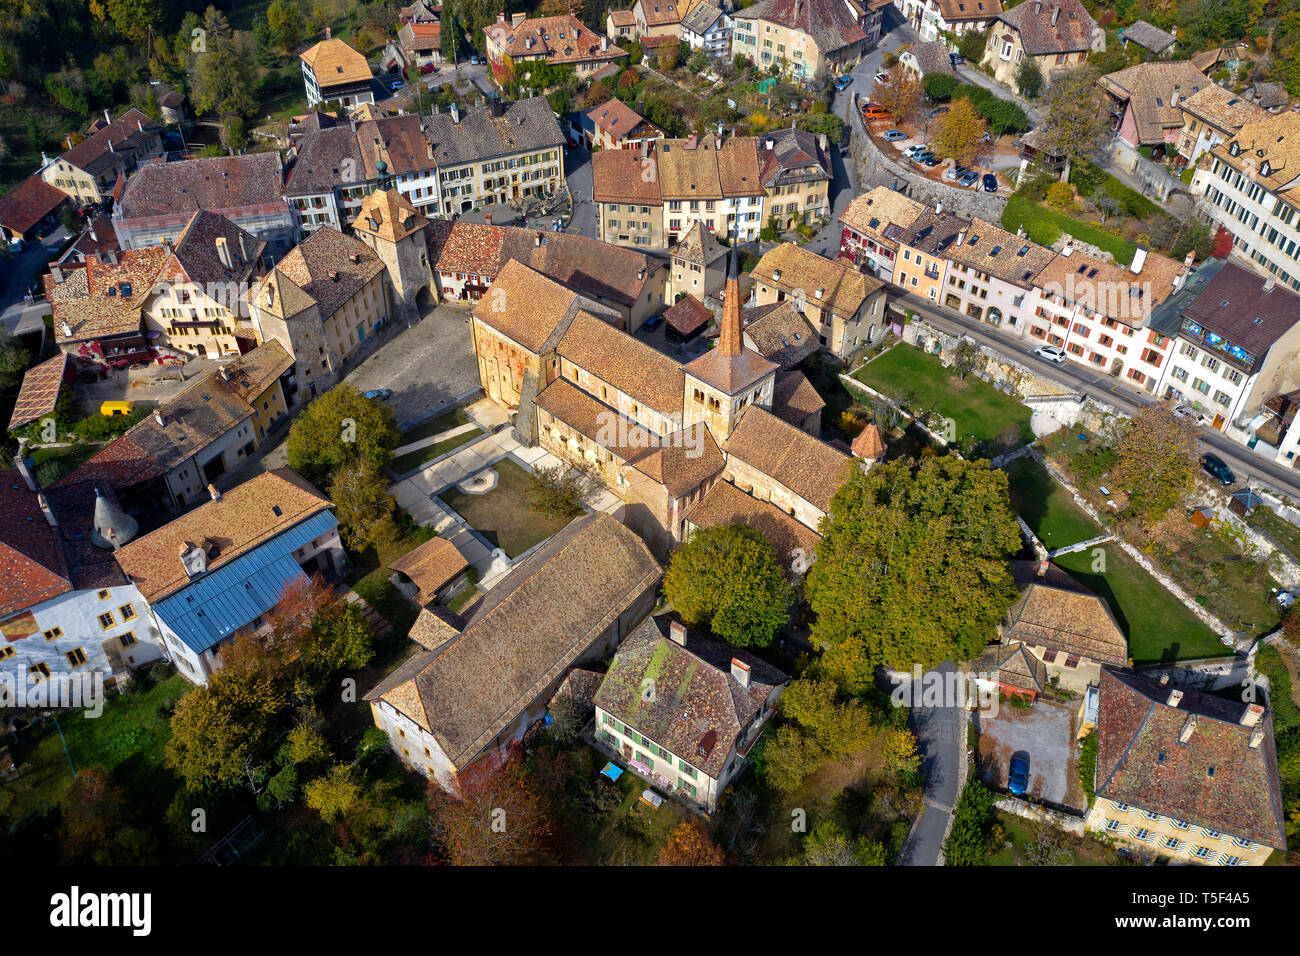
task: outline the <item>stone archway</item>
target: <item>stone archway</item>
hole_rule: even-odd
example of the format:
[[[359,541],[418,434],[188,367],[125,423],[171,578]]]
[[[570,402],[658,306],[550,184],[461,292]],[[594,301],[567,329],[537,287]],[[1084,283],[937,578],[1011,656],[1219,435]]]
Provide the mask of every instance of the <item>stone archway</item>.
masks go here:
[[[415,302],[418,310],[421,316],[425,315],[435,307],[436,303],[433,294],[429,285],[425,285],[418,290],[415,297]]]

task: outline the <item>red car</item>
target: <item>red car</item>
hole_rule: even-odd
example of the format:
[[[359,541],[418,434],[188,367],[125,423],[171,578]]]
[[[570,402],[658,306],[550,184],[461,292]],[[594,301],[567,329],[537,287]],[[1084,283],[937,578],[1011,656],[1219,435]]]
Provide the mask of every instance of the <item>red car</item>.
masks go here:
[[[419,74],[425,75],[436,72],[438,66],[434,63],[428,63],[420,67]]]

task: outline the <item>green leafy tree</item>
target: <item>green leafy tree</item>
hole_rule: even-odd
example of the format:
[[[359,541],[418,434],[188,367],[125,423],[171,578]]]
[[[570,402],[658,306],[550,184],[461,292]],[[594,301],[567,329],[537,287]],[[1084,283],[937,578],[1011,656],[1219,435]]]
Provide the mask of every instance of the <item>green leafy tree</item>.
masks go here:
[[[584,474],[561,464],[553,466],[537,466],[531,476],[527,494],[530,507],[541,514],[557,518],[578,516],[582,513],[586,481]]]
[[[111,23],[116,31],[127,39],[137,44],[142,44],[146,42],[151,27],[157,27],[163,20],[162,6],[159,0],[90,0],[89,5],[90,12],[96,20]]]
[[[780,791],[790,792],[797,789],[807,777],[826,764],[867,747],[874,739],[875,731],[865,705],[859,701],[841,698],[834,682],[828,679],[807,677],[791,681],[779,701],[782,722],[764,748],[765,765],[763,773],[768,783]]]
[[[804,840],[802,856],[792,861],[796,864],[810,866],[884,866],[888,864],[888,855],[884,846],[880,843],[851,835],[845,828],[833,821],[827,820],[818,823]]]
[[[875,666],[904,669],[975,657],[1017,595],[1007,563],[1021,548],[1018,526],[1010,508],[1005,473],[988,469],[987,463],[945,456],[927,458],[917,463],[899,459],[864,472],[855,469],[834,496],[822,529],[824,535],[805,583],[805,592],[816,617],[810,636],[825,652],[822,665],[845,689],[855,693],[870,687]]]
[[[770,541],[757,529],[736,525],[697,529],[672,556],[664,580],[664,594],[687,624],[706,626],[715,637],[735,646],[766,646],[772,642],[788,622],[792,593]]]
[[[369,460],[361,460],[339,466],[334,472],[328,490],[345,544],[354,551],[363,551],[380,546],[397,538],[399,534],[395,518],[396,502],[388,492],[386,475]]]
[[[374,657],[373,632],[361,609],[354,603],[339,603],[323,609],[316,617],[301,646],[301,659],[304,669],[310,673],[328,676],[340,672],[360,670]]]
[[[267,8],[266,17],[272,39],[283,52],[290,53],[302,42],[305,28],[302,12],[295,0],[273,0]]]
[[[945,864],[951,866],[982,866],[988,863],[990,839],[995,819],[993,810],[994,796],[985,786],[973,779],[963,788],[954,811],[951,830],[943,845]]]
[[[1016,81],[1019,94],[1026,99],[1032,100],[1038,98],[1044,83],[1044,79],[1035,58],[1027,56],[1017,72]]]
[[[967,30],[959,39],[957,47],[958,51],[965,61],[970,64],[978,64],[984,59],[988,35],[987,31]]]
[[[1043,122],[1038,131],[1042,149],[1046,154],[1066,156],[1067,164],[1062,179],[1068,181],[1070,164],[1085,158],[1101,146],[1109,135],[1109,114],[1103,95],[1096,85],[1097,75],[1093,69],[1084,67],[1059,73],[1043,94]]]
[[[362,798],[362,789],[352,766],[340,764],[333,767],[328,774],[310,781],[304,788],[304,798],[307,806],[317,811],[325,823],[333,823],[356,807]]]
[[[7,328],[0,326],[0,389],[7,389],[20,382],[30,360],[30,356],[27,350],[12,337]]]
[[[943,101],[949,99],[959,84],[958,78],[952,74],[940,72],[934,72],[924,75],[922,83],[925,96],[932,101]]]
[[[402,439],[392,409],[379,402],[364,398],[353,386],[342,384],[314,399],[292,425],[287,442],[288,464],[312,481],[322,482],[340,467],[366,461],[380,472],[389,464],[393,450]]]
[[[1129,495],[1127,509],[1145,523],[1155,523],[1178,504],[1194,487],[1197,464],[1196,438],[1189,426],[1175,417],[1170,406],[1159,405],[1144,408],[1127,424],[1115,448],[1116,458],[1110,481]]]

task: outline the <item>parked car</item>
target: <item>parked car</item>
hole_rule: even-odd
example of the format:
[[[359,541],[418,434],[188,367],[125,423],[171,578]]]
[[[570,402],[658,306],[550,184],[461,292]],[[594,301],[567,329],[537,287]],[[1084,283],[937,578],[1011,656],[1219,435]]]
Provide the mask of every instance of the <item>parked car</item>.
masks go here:
[[[1173,413],[1176,418],[1194,425],[1204,424],[1208,419],[1194,408],[1191,404],[1185,402],[1181,402],[1173,406]]]
[[[971,188],[975,186],[979,179],[979,174],[974,171],[969,171],[959,180],[958,185],[964,188]]]
[[[964,59],[962,55],[958,53],[950,53],[950,62],[955,66],[964,64]]]
[[[470,65],[480,65],[480,57],[476,55],[472,55],[470,58]]]
[[[950,107],[942,106],[928,112],[929,119],[948,113],[950,111]]]
[[[370,389],[363,393],[363,398],[375,401],[384,401],[391,397],[392,393],[389,389]]]
[[[944,178],[949,181],[956,181],[964,177],[970,172],[969,168],[961,164],[954,164],[945,171]]]
[[[923,144],[915,144],[904,150],[903,155],[905,159],[912,159],[919,154],[928,151],[928,147]]]
[[[985,173],[982,180],[984,191],[990,193],[996,193],[998,189],[998,181],[996,176],[991,173]]]
[[[896,142],[907,138],[907,134],[898,129],[890,129],[883,134],[883,138],[889,142]]]
[[[1059,364],[1064,363],[1067,357],[1064,350],[1056,346],[1047,345],[1037,347],[1033,351],[1034,354],[1046,360]]]
[[[1236,484],[1236,479],[1234,474],[1226,463],[1221,458],[1211,453],[1204,453],[1200,459],[1200,463],[1205,472],[1225,486]]]
[[[889,78],[887,74],[883,72],[879,72],[874,75],[874,79],[876,83],[885,84],[889,83]]]
[[[389,89],[392,91],[396,91],[401,89],[405,85],[404,81],[399,79],[389,82]]]
[[[436,72],[438,68],[436,63],[427,63],[420,67],[419,72],[422,75],[427,75]]]
[[[913,162],[919,164],[931,165],[932,159],[937,165],[937,158],[930,150],[924,150],[911,157]]]
[[[932,168],[938,165],[940,161],[938,157],[933,152],[928,152],[921,155],[920,160],[927,168]]]
[[[888,118],[890,114],[888,110],[881,106],[873,104],[869,104],[863,108],[863,115],[867,120]]]
[[[845,74],[836,81],[835,88],[838,91],[842,91],[852,84],[853,78],[851,74]]]
[[[1010,762],[1008,772],[1008,790],[1012,795],[1023,796],[1028,787],[1029,760],[1027,753],[1021,751],[1013,755]]]
[[[648,332],[654,332],[663,321],[663,314],[657,314],[649,317],[642,323],[642,329]]]

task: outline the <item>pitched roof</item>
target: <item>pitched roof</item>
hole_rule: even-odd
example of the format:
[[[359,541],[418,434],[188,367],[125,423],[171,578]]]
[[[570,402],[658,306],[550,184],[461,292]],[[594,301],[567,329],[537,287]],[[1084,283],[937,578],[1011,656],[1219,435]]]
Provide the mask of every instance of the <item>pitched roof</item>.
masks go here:
[[[755,4],[735,12],[732,18],[763,20],[807,34],[821,53],[830,53],[865,40],[866,35],[847,4],[837,0],[759,0]]]
[[[350,126],[344,125],[309,132],[298,142],[296,158],[289,170],[284,192],[286,196],[302,196],[329,193],[346,181],[346,169],[356,178],[364,168],[364,161],[356,135]]]
[[[774,386],[772,413],[790,424],[798,425],[809,416],[823,409],[826,404],[809,380],[801,371],[788,371],[777,374]]]
[[[967,220],[947,212],[940,211],[927,207],[908,227],[898,234],[897,242],[910,246],[928,254],[937,255],[945,250],[969,224]]]
[[[769,476],[823,512],[828,511],[831,498],[845,477],[845,467],[851,458],[758,406],[751,406],[743,415],[735,429],[724,443],[723,449],[728,458],[736,457]]]
[[[1248,171],[1251,179],[1275,194],[1293,203],[1300,202],[1300,113],[1287,112],[1243,125],[1236,136],[1213,148],[1212,155],[1234,169]],[[1233,155],[1234,146],[1238,153]]]
[[[1164,143],[1167,130],[1182,128],[1183,116],[1177,105],[1182,99],[1193,96],[1209,83],[1203,74],[1187,61],[1141,63],[1101,77],[1098,83],[1106,92],[1127,105],[1132,112],[1140,145]]]
[[[138,158],[144,156],[160,134],[162,127],[138,109],[130,108],[110,124],[103,124],[79,143],[60,156],[62,160],[93,176],[98,176],[126,158]]]
[[[715,483],[698,503],[687,515],[688,520],[697,527],[709,528],[730,525],[741,525],[753,528],[763,534],[771,544],[778,560],[789,571],[801,556],[806,560],[813,554],[821,536],[815,531],[769,502],[760,500],[745,492],[730,482],[724,480]]]
[[[682,335],[688,335],[707,323],[713,318],[713,313],[697,298],[691,294],[686,294],[663,313],[664,320]]]
[[[1089,50],[1101,30],[1079,0],[1027,0],[999,14],[997,18],[1018,31],[1021,45],[1027,54],[1035,56]]]
[[[971,663],[972,672],[986,674],[988,679],[1020,689],[1040,692],[1047,686],[1048,678],[1045,664],[1028,651],[1023,644],[996,645],[988,649]]]
[[[664,139],[656,142],[655,154],[660,195],[666,200],[716,200],[735,197],[764,195],[758,153],[758,139],[754,137],[729,137],[720,139],[711,133],[703,136],[672,140]]]
[[[642,404],[664,415],[678,417],[682,414],[684,387],[682,368],[676,361],[649,345],[585,312],[578,312],[555,348],[558,354]]]
[[[1184,265],[1160,255],[1139,250],[1140,270],[1136,273],[1117,264],[1101,260],[1073,249],[1069,254],[1059,253],[1037,275],[1033,284],[1075,303],[1084,303],[1096,311],[1135,327],[1141,326],[1149,316],[1152,309],[1170,297],[1175,290],[1174,283],[1184,271]]]
[[[9,430],[20,428],[55,410],[68,359],[68,353],[60,351],[49,359],[27,370],[24,374],[8,427]]]
[[[260,206],[284,207],[282,167],[279,155],[276,151],[229,156],[205,158],[142,166],[127,181],[118,204],[121,220],[186,213],[201,209],[217,212]]]
[[[783,289],[801,289],[806,302],[828,310],[841,317],[851,317],[861,308],[867,297],[884,286],[881,280],[858,271],[844,260],[830,260],[802,247],[786,242],[767,252],[753,269],[752,274],[755,279]]]
[[[443,606],[435,604],[426,604],[419,613],[408,635],[411,640],[419,644],[427,650],[436,650],[460,633],[466,624],[463,618]],[[423,713],[422,707],[416,704],[419,714]]]
[[[682,498],[706,480],[721,471],[725,464],[721,451],[708,428],[702,421],[665,437],[659,446],[630,461],[630,466],[665,487],[671,498]]]
[[[1243,91],[1243,95],[1247,97],[1253,102],[1268,110],[1271,110],[1286,106],[1290,101],[1290,97],[1284,85],[1280,83],[1266,82],[1256,82]]]
[[[644,122],[644,118],[617,98],[613,98],[590,110],[587,114],[596,126],[617,140],[634,131],[638,125]]]
[[[1191,320],[1208,332],[1215,333],[1227,341],[1220,343],[1219,350],[1241,361],[1246,360],[1225,350],[1230,344],[1246,351],[1256,358],[1262,357],[1277,340],[1300,321],[1300,296],[1277,283],[1269,287],[1267,279],[1230,259],[1226,264],[1195,297],[1184,305],[1181,314],[1184,320]]]
[[[1241,723],[1253,706],[1184,688],[1176,707],[1168,704],[1172,688],[1140,675],[1103,666],[1099,688],[1098,747],[1096,795],[1285,850],[1285,816],[1278,773],[1271,712],[1263,714],[1254,728]],[[1249,743],[1257,730],[1262,734],[1255,748]],[[1179,738],[1191,729],[1185,742]]]
[[[514,259],[508,259],[500,268],[489,288],[471,310],[473,316],[535,354],[542,354],[556,347],[576,315],[583,311],[606,317],[611,321],[617,320],[616,313],[566,288],[554,280]],[[504,304],[504,309],[494,308],[497,303]]]
[[[118,563],[151,605],[191,583],[180,557],[186,545],[207,546],[209,550],[207,566],[209,574],[308,518],[331,507],[330,501],[291,469],[283,468],[262,473],[224,493],[219,501],[209,501],[152,532],[127,543],[114,553]]]
[[[300,55],[300,60],[310,68],[319,87],[323,90],[336,86],[371,81],[373,73],[364,55],[337,38],[327,38],[310,47]]]
[[[395,116],[380,116],[358,122],[356,129],[356,140],[363,159],[365,177],[371,179],[386,176],[400,176],[431,171],[436,166],[430,143],[425,137],[422,117],[414,113]]]
[[[0,225],[20,235],[25,233],[69,199],[65,193],[44,181],[39,175],[33,174],[22,181],[9,192],[0,198]]]
[[[602,36],[589,29],[571,14],[545,17],[528,18],[517,24],[508,21],[489,24],[482,29],[500,50],[510,57],[541,57],[548,63],[562,64],[600,60],[614,60],[626,55],[619,47],[607,42],[602,50]]]
[[[111,217],[103,214],[93,217],[72,248],[83,259],[112,252],[116,253],[121,251],[120,243],[112,224]]]
[[[683,366],[685,374],[733,396],[757,383],[777,370],[779,366],[765,358],[753,349],[742,347],[737,354],[728,354],[721,346],[721,335],[718,346],[707,351]]]
[[[428,220],[396,189],[380,190],[376,189],[365,197],[356,217],[351,224],[354,230],[360,230],[391,242],[397,242],[417,232],[428,224]]]
[[[707,267],[712,265],[727,254],[727,248],[718,241],[712,230],[705,229],[701,220],[696,219],[691,227],[677,242],[670,251],[673,258],[679,258],[691,263]]]
[[[620,149],[616,150],[602,150],[591,156],[593,183],[593,200],[598,203],[632,203],[646,205],[662,205],[662,200],[658,175],[646,175],[648,169],[653,169],[654,159],[643,160],[638,150]]]
[[[281,259],[275,270],[280,277],[289,281],[318,306],[321,320],[329,318],[385,269],[384,263],[372,249],[359,239],[344,234],[331,226],[319,227]],[[285,291],[281,282],[280,293],[284,297]]]
[[[1025,288],[1031,288],[1034,278],[1057,256],[1053,251],[1009,232],[1000,227],[980,219],[973,219],[963,233],[946,249],[945,258]]]
[[[686,8],[687,4],[674,2],[674,0],[639,0],[642,11],[642,15],[647,25],[652,27],[679,23]]]
[[[1003,625],[1006,641],[1016,641],[1068,655],[1078,655],[1098,663],[1126,666],[1128,662],[1128,643],[1106,602],[1060,571],[1049,580],[1033,578],[1021,582],[1020,596],[1008,611]]]
[[[723,15],[722,8],[706,0],[699,0],[692,5],[681,19],[682,30],[691,32],[700,36],[705,35]]]
[[[948,47],[942,39],[913,44],[908,50],[915,59],[923,76],[933,73],[945,73],[956,75],[956,71],[952,64]]]
[[[774,689],[790,678],[750,653],[689,634],[683,647],[665,636],[666,619],[647,618],[618,649],[594,698],[594,704],[709,776],[718,779],[733,748],[743,751],[754,741],[744,735]],[[731,660],[737,659],[750,668],[749,687],[742,687],[731,672]],[[655,694],[644,694],[647,679],[653,682]]]
[[[244,230],[229,219],[217,213],[200,210],[194,213],[178,237],[169,257],[163,266],[156,281],[188,281],[210,289],[232,283],[237,287],[248,279],[256,267],[266,243]],[[223,245],[230,260],[229,267],[222,261],[220,249]],[[235,312],[236,294],[227,299],[227,307]],[[214,298],[221,296],[221,292],[210,292]]]
[[[630,27],[635,25],[635,18],[632,10],[629,9],[625,10],[610,10],[607,15],[609,20],[616,26],[626,26]]]
[[[431,600],[438,591],[467,569],[468,563],[457,547],[448,539],[436,537],[421,544],[406,554],[389,563],[387,567],[406,576],[416,585],[424,599],[421,603]]]
[[[1135,43],[1144,48],[1154,53],[1162,53],[1176,42],[1175,36],[1158,28],[1146,21],[1140,20],[1121,30],[1123,40]]]
[[[547,691],[660,576],[661,569],[639,537],[606,513],[595,513],[576,519],[517,565],[489,591],[462,632],[436,652],[422,652],[371,690],[366,699],[384,698],[431,731],[454,766],[464,769],[534,700]]]
[[[1247,44],[1240,42],[1224,45],[1196,53],[1190,57],[1190,61],[1203,72],[1207,72],[1222,63],[1237,60],[1255,60],[1254,54]]]
[[[878,186],[868,192],[858,195],[848,205],[840,217],[840,221],[858,233],[895,245],[899,236],[913,225],[926,210],[925,205],[885,186]]]
[[[67,564],[57,530],[49,524],[41,508],[37,493],[30,490],[17,470],[9,470],[0,477],[0,620],[72,590]]]
[[[868,423],[853,440],[850,447],[853,454],[857,457],[870,461],[878,461],[884,458],[887,448],[879,429],[874,423]]]
[[[1181,110],[1230,133],[1238,131],[1245,124],[1266,119],[1268,115],[1266,110],[1254,103],[1214,83],[1207,83],[1200,91],[1181,100],[1178,106]]]
[[[61,344],[83,342],[100,338],[139,333],[142,310],[153,283],[170,254],[162,247],[147,247],[142,249],[122,251],[116,263],[91,258],[82,266],[65,272],[63,282],[56,282],[50,273],[43,278],[53,318],[56,341]]]
[[[823,149],[818,135],[795,128],[783,128],[764,135],[759,142],[760,158],[760,177],[764,186],[769,189],[781,186],[831,180],[833,175],[829,154]]]
[[[781,302],[752,307],[742,313],[744,344],[769,361],[785,369],[792,369],[818,350],[819,341],[817,332],[795,306],[791,298]]]
[[[534,400],[536,406],[606,450],[622,462],[627,462],[644,454],[646,449],[655,446],[658,439],[640,425],[623,417],[619,412],[565,379],[559,378],[544,387]]]

